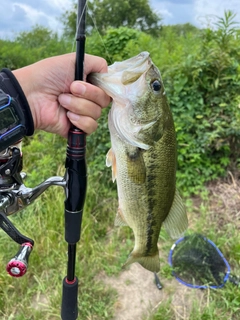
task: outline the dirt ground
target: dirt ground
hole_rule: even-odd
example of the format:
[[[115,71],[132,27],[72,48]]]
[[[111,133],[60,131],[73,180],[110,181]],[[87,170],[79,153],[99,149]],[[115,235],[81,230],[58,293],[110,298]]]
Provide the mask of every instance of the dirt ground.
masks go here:
[[[106,285],[115,288],[118,294],[118,298],[115,304],[115,311],[114,320],[147,320],[159,307],[162,302],[167,302],[171,296],[171,309],[173,313],[173,319],[178,320],[188,320],[192,305],[194,300],[198,299],[200,303],[206,304],[206,294],[204,291],[187,288],[186,286],[182,285],[174,278],[170,280],[162,279],[163,289],[159,290],[155,285],[153,273],[147,271],[139,265],[135,263],[128,270],[124,270],[118,277],[108,277],[102,274],[100,277]],[[210,199],[209,207],[211,212],[218,215],[219,227],[226,222],[237,223],[240,229],[240,183],[235,180],[233,176],[229,174],[228,180],[209,185]],[[195,205],[200,203],[198,200]]]
[[[114,320],[136,320],[149,319],[150,316],[157,311],[161,303],[167,302],[170,296],[172,297],[171,306],[176,320],[188,319],[190,308],[194,299],[202,299],[202,291],[189,289],[187,287],[180,284],[174,279],[169,280],[165,279],[162,280],[163,289],[159,290],[156,286],[154,279],[153,273],[147,271],[139,265],[135,263],[130,266],[129,270],[124,270],[119,277],[109,277],[105,276],[101,277],[105,284],[117,290],[118,295],[118,299],[115,305],[115,313]]]

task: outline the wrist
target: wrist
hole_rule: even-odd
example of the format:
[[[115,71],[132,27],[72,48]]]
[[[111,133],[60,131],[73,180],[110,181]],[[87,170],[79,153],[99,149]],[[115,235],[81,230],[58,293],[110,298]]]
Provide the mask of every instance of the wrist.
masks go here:
[[[31,136],[34,132],[34,124],[32,114],[26,97],[20,84],[14,74],[8,69],[5,68],[1,70],[0,75],[0,88],[7,94],[8,94],[15,99],[22,110],[25,118],[26,120],[26,135]]]

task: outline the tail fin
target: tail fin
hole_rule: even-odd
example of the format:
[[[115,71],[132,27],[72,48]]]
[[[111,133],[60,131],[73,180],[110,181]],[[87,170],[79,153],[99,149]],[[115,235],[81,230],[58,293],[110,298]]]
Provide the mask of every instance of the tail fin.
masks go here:
[[[150,271],[158,273],[160,269],[159,252],[157,251],[155,255],[149,256],[138,256],[132,252],[129,256],[126,262],[123,266],[124,267],[125,267],[133,263],[138,262],[141,266]]]

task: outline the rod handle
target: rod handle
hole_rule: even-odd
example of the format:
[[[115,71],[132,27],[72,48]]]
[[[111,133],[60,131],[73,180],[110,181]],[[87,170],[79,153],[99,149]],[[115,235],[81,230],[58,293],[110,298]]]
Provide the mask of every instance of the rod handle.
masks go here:
[[[75,277],[74,281],[70,282],[69,283],[66,276],[63,280],[62,293],[62,300],[61,315],[61,319],[64,320],[76,320],[78,316],[77,298],[78,294],[78,279],[79,278]]]

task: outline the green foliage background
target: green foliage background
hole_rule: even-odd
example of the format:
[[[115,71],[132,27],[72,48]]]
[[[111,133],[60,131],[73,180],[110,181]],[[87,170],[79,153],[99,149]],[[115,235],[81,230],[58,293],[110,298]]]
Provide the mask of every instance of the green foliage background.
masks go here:
[[[200,30],[188,24],[176,26],[163,26],[157,37],[126,27],[120,27],[116,29],[109,28],[101,37],[96,29],[87,39],[86,46],[87,52],[104,57],[110,63],[119,60],[123,60],[133,56],[144,50],[149,51],[154,62],[160,69],[163,77],[169,101],[174,117],[178,142],[178,185],[184,194],[198,193],[207,182],[226,175],[228,170],[236,172],[239,165],[239,150],[240,92],[239,88],[240,80],[240,48],[238,24],[234,21],[235,15],[231,12],[225,12],[224,18],[217,18],[214,27]],[[37,26],[31,31],[18,34],[14,41],[0,40],[0,66],[14,69],[44,58],[72,50],[71,40],[67,38],[59,38],[56,34],[45,28]],[[99,122],[99,127],[96,133],[88,137],[89,168],[94,172],[105,172],[104,155],[109,147],[109,136],[107,126],[107,110]]]

